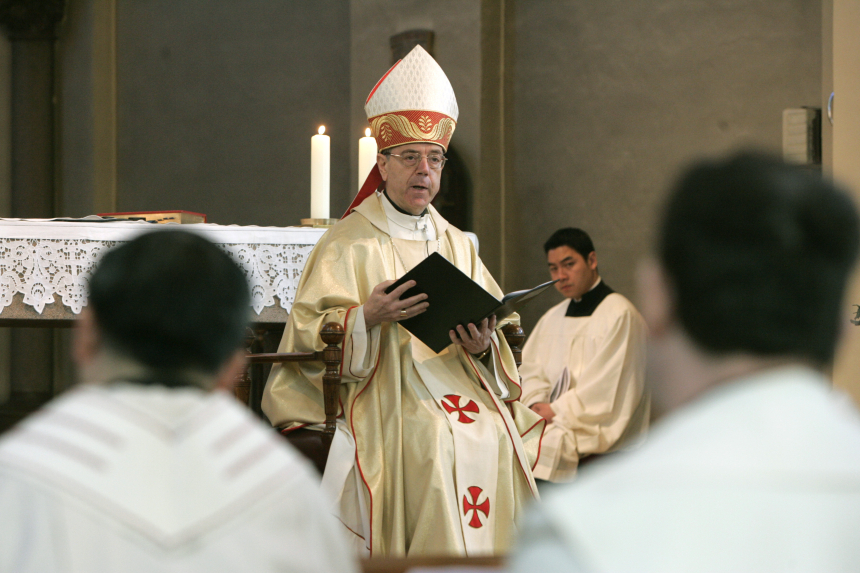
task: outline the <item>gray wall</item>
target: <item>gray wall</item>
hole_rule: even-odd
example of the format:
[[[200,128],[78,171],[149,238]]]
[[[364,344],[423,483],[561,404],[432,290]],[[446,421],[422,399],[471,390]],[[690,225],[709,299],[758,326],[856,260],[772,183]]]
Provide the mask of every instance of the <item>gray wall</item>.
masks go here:
[[[821,72],[821,1],[813,0],[772,1],[768,0],[666,0],[634,1],[519,0],[514,7],[514,100],[513,105],[514,175],[507,258],[509,290],[529,286],[548,277],[541,243],[557,228],[574,225],[586,229],[594,239],[602,275],[617,291],[632,296],[634,266],[650,247],[656,210],[680,167],[696,156],[719,154],[746,145],[781,151],[781,114],[784,107],[820,106]],[[528,329],[544,309],[561,299],[557,296],[525,311],[524,322]]]
[[[273,2],[266,0],[231,2],[152,0],[119,3],[118,9],[118,134],[118,210],[181,208],[210,214],[212,222],[265,225],[290,225],[309,215],[310,138],[323,123],[332,137],[332,190],[342,190],[347,184],[348,68],[349,62],[348,5],[340,0]]]
[[[181,209],[208,213],[210,222],[226,224],[290,225],[309,215],[310,139],[322,123],[332,137],[332,204],[347,196],[349,139],[349,4],[342,0],[308,0],[299,2],[182,0],[116,0],[117,179],[116,208],[121,211]],[[88,19],[93,0],[70,0],[58,51],[63,69],[62,103],[64,215],[85,215],[91,213],[92,175],[88,146],[75,146],[91,137],[92,96],[90,92],[88,54],[92,41]]]

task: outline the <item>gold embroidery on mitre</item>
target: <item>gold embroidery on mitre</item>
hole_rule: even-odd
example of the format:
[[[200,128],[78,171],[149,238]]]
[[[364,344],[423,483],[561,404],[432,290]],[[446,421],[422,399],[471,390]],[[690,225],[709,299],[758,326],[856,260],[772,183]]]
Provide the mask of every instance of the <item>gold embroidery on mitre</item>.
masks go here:
[[[439,141],[451,136],[456,125],[455,121],[447,117],[442,118],[437,124],[433,125],[431,118],[425,115],[420,117],[417,124],[400,115],[393,114],[375,117],[371,123],[371,130],[386,143],[390,143],[398,133],[407,138],[418,140]]]
[[[432,129],[433,125],[431,118],[426,115],[422,115],[419,119],[418,125],[422,132],[428,132]]]

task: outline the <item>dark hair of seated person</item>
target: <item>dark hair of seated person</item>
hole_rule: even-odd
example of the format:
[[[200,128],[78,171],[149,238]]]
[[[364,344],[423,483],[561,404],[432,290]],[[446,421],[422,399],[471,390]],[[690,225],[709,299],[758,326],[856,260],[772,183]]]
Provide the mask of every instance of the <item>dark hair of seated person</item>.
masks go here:
[[[584,231],[578,228],[563,228],[554,232],[544,244],[544,250],[546,254],[551,250],[564,246],[571,248],[584,258],[587,258],[589,254],[595,250],[590,236]]]
[[[214,374],[241,347],[249,314],[249,292],[244,274],[221,249],[200,236],[180,230],[166,230],[147,233],[108,252],[92,276],[89,287],[89,302],[106,346],[136,361],[154,372],[168,376],[186,371]]]
[[[658,253],[675,297],[676,311],[684,331],[703,349],[716,353],[745,352],[762,356],[792,356],[823,366],[832,360],[839,333],[844,286],[858,251],[858,217],[850,197],[817,171],[785,164],[779,159],[752,153],[741,153],[726,160],[701,162],[691,167],[680,179],[666,205]]]

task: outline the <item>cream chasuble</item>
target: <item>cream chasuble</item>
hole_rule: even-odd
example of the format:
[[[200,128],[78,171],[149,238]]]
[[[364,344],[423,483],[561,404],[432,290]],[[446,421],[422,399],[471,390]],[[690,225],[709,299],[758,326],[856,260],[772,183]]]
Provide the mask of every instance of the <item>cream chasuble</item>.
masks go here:
[[[635,308],[623,295],[612,293],[604,297],[589,316],[566,316],[570,301],[566,299],[545,313],[529,336],[523,350],[523,361],[520,371],[523,383],[523,403],[529,406],[538,402],[550,402],[556,416],[546,429],[539,462],[534,469],[535,477],[556,482],[570,481],[575,477],[579,459],[590,454],[604,453],[629,444],[648,429],[650,402],[644,386],[645,364],[646,324]],[[569,377],[570,389],[552,402],[550,397],[554,384],[563,376]]]
[[[517,401],[521,392],[512,355],[503,338],[494,334],[489,369],[460,348],[451,345],[438,356],[394,322],[365,329],[362,304],[377,283],[396,278],[436,250],[492,293],[500,297],[500,290],[484,268],[468,238],[441,218],[432,206],[428,215],[415,217],[396,212],[383,196],[371,197],[325,235],[308,260],[280,350],[319,350],[318,327],[334,319],[344,324],[346,332],[341,401],[343,413],[322,484],[337,498],[336,512],[361,547],[372,556],[436,554],[486,555],[508,551],[525,504],[537,495],[531,470],[539,452],[543,421]],[[321,367],[287,363],[273,371],[264,394],[263,408],[274,425],[291,427],[322,422]]]

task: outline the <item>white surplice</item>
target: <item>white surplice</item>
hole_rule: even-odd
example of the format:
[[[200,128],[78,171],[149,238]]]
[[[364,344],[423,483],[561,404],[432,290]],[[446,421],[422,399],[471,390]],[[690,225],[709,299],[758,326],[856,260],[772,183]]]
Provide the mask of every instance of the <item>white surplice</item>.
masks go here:
[[[274,431],[266,428],[227,393],[114,382],[109,385],[84,385],[61,396],[0,439],[0,572],[68,572],[251,571],[329,572],[358,570],[335,520],[330,516],[309,464]]]
[[[518,572],[623,571],[652,572],[811,572],[860,571],[860,544],[856,543],[860,525],[860,415],[848,395],[832,390],[830,381],[808,368],[796,366],[772,369],[720,384],[696,401],[656,423],[642,447],[607,458],[585,468],[577,482],[547,492],[545,502],[531,511],[512,570]]]
[[[556,417],[546,428],[541,448],[541,455],[533,471],[536,478],[559,482],[569,481],[575,477],[579,459],[588,455],[607,452],[629,444],[647,430],[650,413],[650,402],[645,389],[645,348],[647,328],[642,317],[629,300],[617,293],[611,293],[601,300],[590,316],[565,316],[570,302],[566,300],[553,307],[543,315],[524,346],[520,371],[523,387],[522,402],[529,406],[539,402],[549,402],[554,383],[565,376],[569,377],[570,389],[551,404]]]

